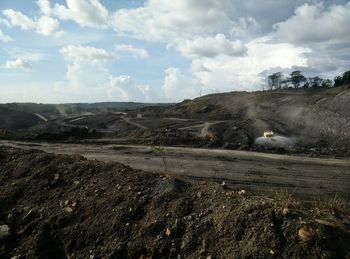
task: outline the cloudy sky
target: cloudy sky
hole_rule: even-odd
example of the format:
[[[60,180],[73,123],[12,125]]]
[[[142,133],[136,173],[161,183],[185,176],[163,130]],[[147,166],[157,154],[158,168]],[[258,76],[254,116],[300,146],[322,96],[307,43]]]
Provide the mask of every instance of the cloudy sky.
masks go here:
[[[294,69],[300,69],[308,76],[319,75],[332,78],[350,68],[350,1],[341,0],[327,1],[309,0],[179,0],[173,1],[159,0],[0,0],[0,102],[22,102],[26,101],[50,103],[118,101],[171,102],[195,97],[201,94],[240,90],[248,91],[260,90],[265,83],[267,74],[277,71],[289,72]]]

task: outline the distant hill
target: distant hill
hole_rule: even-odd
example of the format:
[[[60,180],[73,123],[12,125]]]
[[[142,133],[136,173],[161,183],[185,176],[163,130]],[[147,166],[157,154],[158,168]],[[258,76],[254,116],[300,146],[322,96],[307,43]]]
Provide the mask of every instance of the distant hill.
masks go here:
[[[146,103],[124,102],[104,102],[102,103],[82,103],[60,104],[47,104],[25,103],[16,103],[0,104],[0,129],[13,130],[26,130],[38,125],[46,119],[49,120],[61,119],[79,114],[86,113],[116,112],[131,111],[149,106],[152,107],[164,107],[170,105],[166,103]]]
[[[252,140],[262,135],[264,130],[272,130],[282,135],[296,137],[301,144],[317,143],[321,146],[345,145],[350,146],[350,85],[331,88],[291,89],[269,91],[247,92],[233,92],[209,95],[183,102],[167,108],[164,113],[165,116],[190,118],[201,118],[207,120],[223,120],[223,124],[211,128],[221,139],[223,143],[230,142],[232,138],[238,134],[244,133]]]
[[[14,103],[0,104],[0,108],[7,108],[13,110],[22,112],[35,113],[39,113],[43,115],[66,115],[87,112],[118,112],[139,109],[144,107],[153,106],[167,106],[170,104],[164,103],[148,103],[126,102],[102,102],[100,103],[79,103],[57,104],[48,104],[26,103]]]
[[[32,113],[30,113],[23,111],[18,111],[0,106],[0,129],[11,130],[20,130],[27,129],[34,126],[34,125],[38,125],[43,120],[39,118],[39,117]]]

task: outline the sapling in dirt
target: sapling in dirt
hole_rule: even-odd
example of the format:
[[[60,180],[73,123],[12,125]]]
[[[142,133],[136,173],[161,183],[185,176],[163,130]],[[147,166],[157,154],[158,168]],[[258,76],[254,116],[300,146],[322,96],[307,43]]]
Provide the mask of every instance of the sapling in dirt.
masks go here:
[[[164,168],[165,174],[168,174],[167,157],[166,151],[165,147],[161,146],[155,146],[151,148],[153,149],[152,150],[153,154],[159,156],[161,158]]]

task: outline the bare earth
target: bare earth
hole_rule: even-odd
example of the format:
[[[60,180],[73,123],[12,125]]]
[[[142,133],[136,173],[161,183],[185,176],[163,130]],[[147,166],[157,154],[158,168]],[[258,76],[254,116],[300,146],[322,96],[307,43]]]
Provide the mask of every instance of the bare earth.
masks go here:
[[[229,150],[167,147],[166,152],[169,172],[190,179],[200,179],[219,182],[225,181],[225,183],[235,188],[256,191],[287,190],[293,194],[309,198],[318,196],[329,197],[339,194],[346,197],[350,197],[350,160],[314,158],[261,153]],[[35,143],[7,141],[0,141],[1,145],[30,149],[35,148],[47,152],[59,154],[79,154],[89,159],[95,159],[103,161],[116,161],[144,171],[153,172],[165,172],[160,158],[153,154],[151,146],[116,145],[58,144]]]

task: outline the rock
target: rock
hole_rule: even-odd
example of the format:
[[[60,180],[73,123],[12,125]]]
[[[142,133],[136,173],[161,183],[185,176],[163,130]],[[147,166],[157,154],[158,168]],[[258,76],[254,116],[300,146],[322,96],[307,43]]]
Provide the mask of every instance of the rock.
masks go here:
[[[165,232],[166,236],[170,237],[169,236],[171,235],[171,231],[168,227]]]
[[[9,225],[0,225],[0,241],[4,239],[10,235],[10,230],[8,226]]]
[[[69,213],[73,212],[73,209],[70,207],[65,207],[64,210],[65,212]]]
[[[192,221],[193,220],[193,216],[191,215],[187,215],[189,216],[185,216],[184,219],[188,221]]]
[[[289,209],[288,208],[284,208],[282,211],[282,214],[285,215],[289,214]]]
[[[298,238],[300,241],[307,242],[311,241],[313,239],[313,235],[311,231],[308,227],[303,227],[298,230]]]
[[[246,193],[247,192],[243,189],[237,192],[239,193],[237,194],[241,195],[245,195]]]

